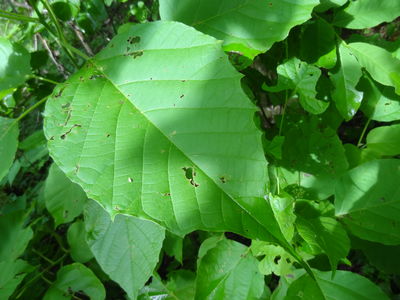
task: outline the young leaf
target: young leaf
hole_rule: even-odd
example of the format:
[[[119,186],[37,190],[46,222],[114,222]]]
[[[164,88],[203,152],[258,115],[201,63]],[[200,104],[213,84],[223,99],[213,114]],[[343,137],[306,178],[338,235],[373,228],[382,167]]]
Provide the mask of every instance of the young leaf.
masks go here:
[[[296,221],[296,226],[300,235],[309,245],[313,249],[315,249],[315,254],[324,253],[328,256],[332,269],[332,270],[336,270],[337,265],[340,260],[346,257],[350,249],[350,241],[345,230],[344,229],[341,224],[334,219],[329,217],[324,217],[308,218],[298,217]]]
[[[28,51],[20,45],[12,43],[7,39],[3,37],[0,37],[0,51],[1,55],[0,64],[0,91],[5,90],[12,88],[17,87],[21,84],[26,81],[26,76],[30,74],[30,55]]]
[[[242,92],[240,82],[241,75],[234,70],[220,47],[220,42],[185,25],[173,22],[152,22],[123,28],[108,46],[63,85],[58,87],[47,103],[44,131],[48,139],[51,156],[68,177],[82,186],[89,197],[99,202],[113,215],[124,213],[156,220],[175,234],[182,235],[197,229],[229,231],[264,239],[272,239],[271,232],[278,240],[285,241],[264,198],[268,179],[266,163],[261,142],[261,133],[252,121],[256,108]]]
[[[373,79],[382,84],[395,87],[397,95],[400,95],[400,82],[394,74],[398,74],[400,71],[400,60],[393,57],[391,53],[386,50],[382,48],[368,43],[357,42],[346,45],[348,48],[358,60],[361,66],[363,66],[369,73]]]
[[[400,243],[400,218],[398,211],[400,208],[400,189],[398,183],[400,179],[400,160],[392,159],[387,159],[383,160],[375,160],[363,164],[349,171],[341,178],[336,186],[335,197],[335,212],[336,216],[341,218],[353,234],[367,240],[378,242],[387,245],[394,245]]]
[[[196,285],[196,294],[195,299],[257,299],[262,295],[264,288],[264,284],[263,275],[258,272],[258,261],[249,252],[247,247],[234,241],[225,239],[221,239],[214,248],[209,249],[205,255],[200,260],[198,265]]]
[[[251,0],[246,1],[238,0],[219,0],[221,1],[207,0],[200,1],[194,0],[160,0],[160,14],[162,20],[172,20],[181,22],[190,25],[203,32],[224,41],[224,49],[227,51],[237,51],[248,57],[253,58],[257,55],[266,51],[276,42],[286,38],[291,28],[308,20],[314,7],[320,2],[316,0],[305,0],[291,1],[271,0],[267,1]]]
[[[305,110],[313,114],[322,114],[327,108],[330,103],[321,101],[316,98],[316,84],[322,72],[316,67],[303,62],[296,58],[292,58],[278,66],[277,72],[279,76],[277,86],[271,86],[263,85],[264,90],[272,92],[277,92],[285,90],[292,90],[292,95],[294,96],[299,95],[300,103]]]
[[[45,300],[62,299],[69,299],[76,293],[87,295],[92,300],[101,300],[105,299],[105,290],[103,285],[101,282],[90,269],[79,263],[72,263],[74,264],[67,265],[58,270],[57,275],[57,279],[46,293],[43,299]]]
[[[15,120],[6,118],[0,117],[0,155],[1,159],[0,166],[0,182],[8,172],[14,160],[15,155],[18,145],[18,134],[19,136],[18,124],[15,123]]]
[[[82,213],[83,207],[87,199],[86,195],[80,186],[72,182],[65,175],[56,164],[52,164],[49,170],[49,173],[45,183],[44,192],[45,204],[47,209],[55,220],[55,224],[56,228],[60,224],[71,222],[76,217]]]
[[[386,0],[382,1],[370,0],[357,0],[355,1],[350,1],[348,6],[343,10],[336,13],[334,20],[334,25],[351,29],[359,29],[375,27],[377,25],[384,22],[389,22],[400,16],[400,2],[397,0]]]
[[[94,257],[86,241],[86,237],[85,226],[84,221],[79,220],[72,223],[68,229],[67,236],[67,240],[70,247],[71,256],[75,262],[85,263]]]
[[[335,102],[337,109],[345,120],[350,120],[355,114],[360,106],[364,94],[356,89],[356,86],[362,74],[360,65],[357,60],[347,48],[342,43],[339,47],[339,63],[335,69],[332,72],[330,77],[335,89],[332,93],[332,98]]]
[[[126,215],[117,215],[113,222],[109,215],[99,204],[94,201],[89,201],[85,208],[85,226],[87,234],[86,239],[95,258],[106,274],[123,288],[131,298],[135,298],[140,288],[142,288],[151,275],[159,259],[159,255],[165,235],[165,229],[153,222]]]
[[[364,99],[361,109],[367,116],[373,120],[384,122],[390,122],[395,121],[400,119],[400,96],[396,94],[393,88],[381,85],[368,78],[362,78],[359,84],[360,89],[364,91]]]
[[[389,300],[389,298],[383,293],[381,289],[366,278],[355,273],[344,271],[337,271],[334,277],[332,276],[332,272],[323,272],[315,270],[316,281],[307,274],[305,274],[291,284],[284,299],[285,300],[305,299],[322,300],[328,299],[333,300],[358,300],[362,299],[369,300]]]

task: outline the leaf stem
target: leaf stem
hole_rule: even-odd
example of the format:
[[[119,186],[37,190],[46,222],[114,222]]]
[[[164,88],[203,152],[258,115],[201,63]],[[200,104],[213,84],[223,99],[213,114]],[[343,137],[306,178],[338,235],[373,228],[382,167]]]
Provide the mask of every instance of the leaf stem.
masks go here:
[[[364,127],[358,141],[357,146],[357,147],[361,147],[362,145],[362,141],[366,132],[367,129],[371,121],[371,118],[369,118],[364,126]]]
[[[26,16],[19,14],[14,13],[5,11],[4,10],[0,10],[0,18],[5,18],[10,20],[14,20],[28,22],[36,23],[40,23],[40,21],[38,18],[34,18]]]
[[[46,78],[36,75],[32,75],[29,77],[33,78],[43,81],[56,85],[60,83],[61,82],[57,82],[53,80]]]

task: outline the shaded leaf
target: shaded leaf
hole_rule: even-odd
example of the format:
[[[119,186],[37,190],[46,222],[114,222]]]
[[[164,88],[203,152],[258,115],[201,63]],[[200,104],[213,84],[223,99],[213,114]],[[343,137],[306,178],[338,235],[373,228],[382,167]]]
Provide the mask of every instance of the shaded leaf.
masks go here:
[[[358,300],[362,299],[369,300],[384,300],[389,299],[382,291],[379,287],[375,285],[368,279],[355,273],[344,271],[336,271],[335,277],[332,277],[332,272],[323,272],[315,270],[316,281],[311,278],[307,273],[292,283],[289,288],[286,295],[285,300],[299,299],[316,300],[324,300],[328,299],[333,300]]]
[[[14,261],[12,260],[0,261],[0,299],[8,299],[13,293],[16,288],[21,282],[24,278],[33,268],[26,262],[19,259]]]
[[[188,0],[184,1],[176,0],[160,0],[160,11],[161,19],[178,21],[188,24],[205,33],[224,41],[224,49],[227,51],[240,51],[243,55],[253,58],[258,54],[265,52],[276,42],[286,38],[291,28],[308,20],[314,7],[320,2],[316,0],[307,0],[289,1],[271,0],[267,1],[251,0],[246,1],[238,0],[219,0],[221,1],[207,0],[200,1],[194,0]]]
[[[367,43],[357,42],[355,43],[347,44],[348,49],[355,55],[361,66],[365,68],[369,73],[373,79],[382,84],[395,87],[397,94],[400,94],[400,81],[396,80],[393,74],[400,73],[400,61],[392,56],[392,54],[383,48],[373,45]]]
[[[355,115],[360,106],[363,96],[363,92],[356,90],[356,86],[362,74],[360,65],[357,60],[347,48],[341,44],[339,47],[339,63],[335,69],[332,72],[330,77],[335,89],[332,93],[332,98],[335,103],[338,110],[343,118],[348,121]]]
[[[30,55],[28,51],[23,47],[15,43],[12,43],[7,39],[3,37],[0,37],[0,91],[5,90],[12,88],[17,87],[25,82],[27,75],[31,74],[30,65]]]
[[[345,230],[344,229],[341,224],[334,219],[329,217],[308,218],[298,217],[296,221],[296,226],[301,237],[306,241],[315,254],[325,253],[328,256],[332,269],[336,270],[337,265],[340,260],[346,258],[347,255],[350,249],[350,241]]]
[[[19,136],[18,124],[14,122],[16,120],[0,117],[0,155],[1,159],[0,166],[0,182],[8,172],[14,160],[15,155],[18,145],[18,134]]]
[[[76,217],[82,213],[84,204],[88,200],[84,192],[80,186],[72,182],[65,175],[56,164],[52,164],[49,170],[49,173],[45,183],[44,191],[44,195],[46,207],[55,220],[55,226],[70,222]]]
[[[165,230],[160,226],[153,222],[126,215],[117,215],[113,222],[109,215],[99,204],[94,201],[89,201],[85,208],[85,224],[88,244],[97,261],[105,273],[125,290],[130,297],[134,298],[150,277],[159,259],[159,255],[165,235]]]
[[[380,156],[394,156],[400,154],[400,124],[396,124],[389,126],[383,126],[375,128],[370,131],[367,136],[367,150],[372,151]]]
[[[74,264],[67,265],[58,270],[57,275],[57,279],[46,293],[43,299],[48,300],[72,299],[72,296],[76,293],[82,296],[82,294],[87,295],[92,300],[100,300],[105,299],[105,290],[103,285],[101,282],[90,269],[79,263],[72,263]]]
[[[384,122],[389,122],[394,121],[400,119],[400,96],[396,94],[392,87],[384,86],[373,81],[368,78],[362,78],[360,82],[359,86],[364,92],[364,100],[361,109],[367,116],[373,120]]]
[[[263,85],[264,90],[272,92],[277,92],[285,90],[292,90],[292,96],[296,96],[298,94],[300,103],[305,110],[313,114],[319,114],[324,112],[330,103],[316,99],[316,84],[322,72],[317,67],[310,65],[295,58],[292,58],[279,65],[277,71],[279,76],[277,86],[271,86]]]
[[[85,263],[94,257],[86,241],[86,237],[85,226],[84,221],[79,220],[71,224],[67,232],[67,240],[69,245],[71,249],[70,248],[71,253],[70,254],[74,261],[82,263]]]
[[[341,178],[336,186],[335,197],[335,212],[336,216],[341,218],[353,234],[363,239],[382,243],[388,245],[400,244],[400,217],[398,213],[400,206],[400,188],[398,183],[400,179],[400,160],[392,159],[374,160],[363,164],[349,171]]]

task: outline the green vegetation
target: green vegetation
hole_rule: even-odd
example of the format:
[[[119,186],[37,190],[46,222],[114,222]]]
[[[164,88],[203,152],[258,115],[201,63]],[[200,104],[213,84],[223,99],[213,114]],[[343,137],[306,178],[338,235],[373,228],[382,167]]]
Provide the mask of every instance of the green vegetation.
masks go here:
[[[63,299],[178,299],[365,300],[400,299],[400,2],[396,0],[201,0],[128,1],[124,0],[7,0],[0,3],[0,299],[54,300]]]

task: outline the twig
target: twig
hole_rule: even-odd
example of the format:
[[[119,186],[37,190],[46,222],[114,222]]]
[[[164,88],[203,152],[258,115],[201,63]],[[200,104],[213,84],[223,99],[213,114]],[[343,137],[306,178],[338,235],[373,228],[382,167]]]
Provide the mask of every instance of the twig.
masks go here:
[[[39,34],[37,34],[37,35],[42,43],[44,47],[47,51],[49,55],[50,58],[55,65],[56,67],[59,71],[64,77],[65,79],[69,77],[67,75],[65,69],[60,63],[58,63],[52,51],[48,45],[45,39]]]
[[[91,56],[93,56],[94,55],[92,50],[89,45],[85,42],[83,35],[79,28],[72,22],[69,22],[69,24],[72,28],[80,42],[84,48],[87,53]]]

